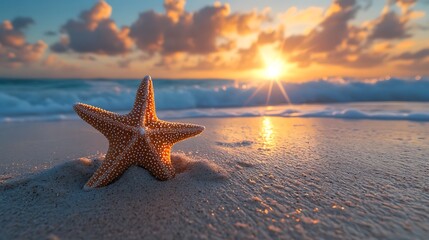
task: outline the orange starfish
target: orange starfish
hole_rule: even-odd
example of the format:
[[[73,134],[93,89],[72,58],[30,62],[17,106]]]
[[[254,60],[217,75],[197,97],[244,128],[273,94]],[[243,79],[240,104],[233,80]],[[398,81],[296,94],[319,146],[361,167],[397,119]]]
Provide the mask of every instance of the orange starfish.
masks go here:
[[[195,124],[179,123],[175,123],[159,120],[156,115],[154,99],[154,94],[151,77],[147,75],[142,81],[137,92],[134,106],[131,112],[125,115],[121,115],[95,107],[86,104],[78,103],[73,108],[81,118],[102,133],[109,140],[109,147],[105,159],[101,165],[85,185],[84,189],[96,188],[105,186],[111,183],[123,174],[130,166],[135,165],[140,166],[146,169],[159,180],[167,180],[175,176],[175,171],[170,158],[171,149],[174,144],[180,141],[199,134],[206,128]]]

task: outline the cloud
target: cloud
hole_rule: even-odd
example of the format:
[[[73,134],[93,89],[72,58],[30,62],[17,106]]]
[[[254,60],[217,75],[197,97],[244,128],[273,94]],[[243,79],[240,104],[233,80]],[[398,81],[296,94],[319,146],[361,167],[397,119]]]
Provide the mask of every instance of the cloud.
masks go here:
[[[284,30],[283,26],[281,26],[277,29],[273,30],[273,29],[265,31],[261,31],[258,35],[257,41],[258,45],[261,45],[274,43],[278,42],[282,40],[284,35]]]
[[[49,54],[48,56],[41,61],[41,65],[52,69],[69,70],[75,70],[79,69],[78,67],[69,63],[65,61],[57,55],[55,54]]]
[[[364,45],[365,41],[366,29],[362,27],[349,24],[355,17],[360,7],[355,0],[337,0],[329,7],[325,16],[318,25],[313,28],[308,34],[294,35],[285,38],[283,44],[283,50],[285,55],[290,61],[298,63],[300,67],[305,67],[314,63],[325,64],[340,65],[352,67],[365,67],[382,62],[385,55],[365,53]]]
[[[401,62],[395,66],[401,69],[415,73],[424,74],[429,74],[429,48],[424,48],[414,52],[405,52],[399,55],[392,58],[392,60],[403,60],[407,62]]]
[[[420,18],[424,16],[426,12],[420,11],[416,11],[412,9],[417,1],[415,0],[388,0],[388,2],[380,16],[372,22],[372,32],[370,36],[369,35],[369,40],[381,39],[388,40],[401,39],[408,38],[412,36],[411,32],[412,28],[410,25],[411,20]],[[395,5],[401,9],[401,14],[397,13],[391,8]]]
[[[401,52],[400,43],[409,40],[418,29],[413,24],[413,20],[425,13],[413,10],[416,0],[389,0],[380,14],[373,19],[362,22],[355,17],[370,6],[371,1],[343,0],[334,0],[327,9],[313,6],[302,9],[291,7],[281,14],[276,15],[277,19],[273,19],[268,10],[256,10],[245,12],[232,12],[229,5],[217,2],[194,11],[185,10],[186,0],[164,0],[164,12],[149,10],[142,11],[130,25],[119,28],[111,18],[112,8],[109,4],[102,0],[97,2],[89,9],[78,14],[76,19],[71,19],[63,24],[55,43],[50,46],[51,52],[69,54],[80,60],[99,55],[120,56],[112,61],[114,67],[134,69],[135,55],[142,54],[151,58],[145,64],[150,67],[180,70],[203,70],[224,69],[230,71],[239,69],[241,71],[262,69],[267,58],[284,58],[284,61],[302,68],[314,65],[335,66],[339,69],[362,68],[371,68],[397,60],[413,60],[427,57],[426,49],[416,52]],[[0,41],[3,61],[7,58],[14,58],[18,61],[31,61],[44,52],[46,47],[43,42],[28,46],[24,34],[24,29],[35,22],[32,18],[20,17],[10,21],[5,21],[0,28]],[[47,31],[45,36],[55,36],[57,32]],[[395,58],[390,54],[395,51]],[[5,48],[16,49],[6,51]]]
[[[394,5],[395,4],[401,9],[403,13],[407,12],[417,1],[418,0],[388,0],[388,4],[390,5]]]
[[[237,62],[237,66],[231,65],[238,69],[248,69],[261,68],[264,64],[263,60],[260,54],[258,44],[254,43],[250,47],[245,49],[241,49],[238,51],[239,59]]]
[[[18,29],[14,29],[13,25],[10,21],[6,20],[0,26],[0,42],[3,46],[8,47],[17,48],[25,44],[26,40],[24,34]]]
[[[164,2],[165,13],[159,13],[152,11],[146,11],[141,13],[138,18],[131,26],[130,34],[136,45],[143,53],[160,55],[160,61],[155,64],[156,67],[182,69],[205,70],[216,68],[229,68],[237,66],[241,69],[255,65],[252,60],[241,55],[255,56],[257,48],[249,49],[237,49],[237,38],[258,33],[260,24],[269,20],[267,10],[259,12],[255,11],[238,13],[232,13],[228,4],[215,3],[211,6],[206,6],[194,12],[185,12],[185,1],[168,0]],[[281,39],[276,32],[266,31],[260,34],[260,41],[272,42],[276,38]],[[229,64],[231,60],[226,58],[224,54],[229,54],[231,58],[244,60],[239,63]],[[121,67],[128,66],[129,61],[120,62]]]
[[[9,49],[8,51],[9,61],[18,62],[33,62],[38,60],[42,57],[44,53],[47,48],[47,44],[42,41],[39,41],[33,44],[25,44],[22,46],[18,48],[14,49]]]
[[[25,63],[30,63],[35,62],[41,59],[45,52],[47,48],[47,44],[42,41],[39,41],[33,44],[29,44],[27,43],[17,48],[11,48],[0,46],[0,62],[6,63],[6,65],[14,67],[18,67]]]
[[[82,54],[78,56],[78,59],[86,61],[97,61],[97,58],[95,56],[87,54]]]
[[[25,63],[29,63],[37,61],[43,56],[47,48],[47,44],[43,41],[39,41],[33,44],[27,42],[24,34],[21,30],[25,28],[30,24],[35,23],[31,18],[27,18],[19,17],[11,21],[5,20],[0,26],[0,62],[5,63],[9,66],[19,66]]]
[[[165,0],[164,2],[164,6],[166,13],[167,16],[175,22],[177,22],[184,11],[184,9],[186,2],[185,0]]]
[[[116,25],[114,21],[110,19],[112,9],[110,5],[103,1],[98,1],[91,9],[81,12],[79,20],[69,20],[62,28],[63,35],[59,42],[55,43],[51,46],[51,50],[55,52],[62,53],[68,51],[74,51],[80,53],[89,53],[115,55],[127,53],[131,48],[133,44],[132,40],[128,36],[129,32],[129,28],[125,27],[119,29]]]
[[[320,23],[307,33],[289,36],[284,39],[283,44],[284,55],[289,61],[297,63],[300,67],[306,67],[315,63],[348,67],[354,68],[373,67],[378,66],[389,61],[389,54],[384,50],[393,48],[396,44],[390,40],[406,39],[412,37],[411,28],[408,26],[415,13],[411,8],[416,1],[404,0],[389,1],[380,15],[376,19],[361,23],[354,23],[355,18],[359,10],[365,7],[359,5],[358,1],[354,0],[335,0],[327,10],[326,13]],[[395,4],[403,10],[399,14],[389,8]]]
[[[341,44],[343,40],[347,38],[349,29],[348,26],[348,22],[354,18],[359,8],[355,5],[355,1],[351,0],[344,0],[342,1],[336,1],[332,7],[332,13],[328,16],[320,23],[318,27],[311,31],[306,40],[303,47],[314,52],[322,52],[329,51],[333,50]]]
[[[425,57],[429,57],[429,48],[425,48],[415,52],[407,52],[403,53],[393,59],[410,60],[421,60],[427,58]]]
[[[45,30],[44,35],[50,37],[58,35],[57,34],[57,32],[53,31],[52,31],[48,30],[50,31],[46,31]]]
[[[387,49],[391,49],[396,45],[387,40],[411,38],[411,33],[408,24],[414,12],[411,8],[414,2],[405,0],[401,1],[388,2],[384,11],[376,19],[361,23],[354,22],[359,11],[370,7],[370,1],[359,2],[355,0],[334,0],[328,9],[324,11],[320,8],[312,7],[299,11],[296,7],[291,7],[283,14],[278,15],[283,22],[277,25],[277,29],[265,30],[252,28],[251,21],[260,24],[269,22],[270,18],[261,13],[237,13],[231,14],[228,5],[217,4],[203,8],[193,13],[187,13],[184,9],[184,1],[174,1],[166,5],[166,14],[161,14],[150,11],[142,13],[139,18],[131,28],[131,33],[140,48],[145,51],[160,53],[164,58],[169,54],[182,53],[191,54],[204,54],[205,58],[193,58],[193,61],[187,60],[187,64],[183,64],[184,68],[199,69],[219,68],[226,69],[259,69],[264,67],[262,46],[267,45],[276,46],[286,60],[300,67],[307,67],[313,64],[340,66],[350,68],[370,68],[379,66],[390,60]],[[291,35],[284,37],[285,31],[283,25],[287,28],[289,23],[293,18],[300,24],[311,24],[310,18],[318,23],[306,33]],[[248,47],[237,49],[237,40],[245,34],[257,36]],[[176,65],[180,63],[176,56],[162,61],[159,66]],[[394,4],[406,10],[399,14],[388,8]],[[220,48],[219,40],[230,43],[229,47]],[[196,36],[192,35],[193,29],[199,29],[200,35]],[[155,33],[149,36],[144,32],[150,32]],[[227,53],[221,56],[222,51]]]
[[[117,63],[120,68],[129,68],[132,62],[132,59],[122,59],[117,62]]]
[[[59,41],[51,45],[50,48],[53,52],[60,53],[64,53],[71,49],[69,47],[69,42],[70,42],[68,37],[66,36],[62,36]]]
[[[180,52],[184,52],[192,54],[205,54],[212,53],[224,50],[231,50],[227,47],[233,46],[233,39],[229,34],[247,35],[256,31],[258,24],[266,19],[267,15],[263,13],[257,13],[256,11],[244,13],[230,13],[230,8],[228,4],[223,4],[217,3],[212,6],[207,6],[197,11],[190,13],[184,10],[185,1],[165,1],[164,5],[165,9],[165,13],[157,13],[153,11],[147,11],[140,14],[138,19],[131,26],[130,36],[135,40],[136,44],[141,51],[158,52],[165,54],[172,54]]]
[[[295,6],[292,6],[284,12],[280,14],[279,13],[279,18],[283,23],[300,24],[311,24],[318,23],[323,19],[324,15],[324,9],[320,7],[317,7],[313,6],[300,10]]]
[[[385,13],[379,18],[375,24],[374,29],[372,33],[368,39],[398,39],[407,38],[412,36],[406,32],[410,29],[408,29],[406,25],[408,20],[401,19],[399,15],[392,11]]]
[[[416,74],[429,75],[429,70],[428,68],[429,64],[429,60],[425,60],[427,61],[415,61],[411,63],[405,64],[398,64],[397,67],[407,72],[411,72],[412,74]]]
[[[12,24],[14,28],[14,29],[19,30],[26,28],[31,24],[34,24],[35,22],[32,18],[28,17],[16,17],[16,18],[12,20]]]

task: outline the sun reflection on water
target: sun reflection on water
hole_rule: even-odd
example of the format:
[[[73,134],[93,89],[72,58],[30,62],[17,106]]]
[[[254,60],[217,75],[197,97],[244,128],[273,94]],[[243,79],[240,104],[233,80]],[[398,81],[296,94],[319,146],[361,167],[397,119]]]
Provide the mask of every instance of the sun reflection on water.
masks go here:
[[[270,117],[263,117],[261,132],[261,134],[263,142],[263,148],[266,149],[273,147],[274,143],[274,136],[273,125]]]

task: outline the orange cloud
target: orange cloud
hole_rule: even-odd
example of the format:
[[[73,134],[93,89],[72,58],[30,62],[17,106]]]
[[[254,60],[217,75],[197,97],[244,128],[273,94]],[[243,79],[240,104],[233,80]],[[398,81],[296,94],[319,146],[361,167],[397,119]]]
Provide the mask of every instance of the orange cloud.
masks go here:
[[[374,29],[370,37],[372,39],[398,39],[410,37],[410,35],[408,32],[407,24],[408,20],[400,17],[399,15],[392,11],[389,11],[382,14],[380,18],[375,21]]]
[[[255,10],[247,12],[234,12],[227,3],[216,3],[194,11],[185,10],[186,0],[164,0],[164,12],[145,10],[128,26],[119,28],[111,18],[112,7],[104,1],[99,1],[89,9],[81,12],[76,19],[72,19],[63,24],[57,42],[50,47],[53,51],[64,55],[49,55],[44,62],[44,66],[53,66],[52,63],[69,53],[72,58],[88,60],[88,64],[112,68],[110,71],[124,72],[141,66],[161,71],[166,69],[184,72],[214,71],[220,69],[239,75],[266,67],[264,59],[277,58],[303,72],[307,69],[321,69],[337,72],[336,70],[358,72],[352,68],[374,69],[378,66],[392,66],[399,62],[415,62],[420,66],[427,61],[425,46],[415,52],[402,52],[408,50],[405,44],[419,30],[413,24],[413,20],[424,15],[424,11],[414,11],[415,0],[390,0],[379,15],[362,23],[356,22],[356,16],[369,6],[357,0],[333,0],[331,5],[325,9],[313,6],[303,9],[292,7],[274,18],[268,10]],[[42,42],[31,44],[27,43],[23,30],[35,21],[29,18],[17,18],[12,21],[4,21],[0,27],[0,51],[1,61],[32,62],[42,59],[47,45]],[[102,56],[114,56],[105,61],[99,61]],[[272,49],[269,53],[264,49]],[[50,32],[49,36],[56,35]],[[97,55],[97,61],[93,61]]]
[[[24,33],[20,30],[35,22],[30,18],[17,17],[12,21],[5,20],[0,26],[0,62],[5,63],[10,66],[19,66],[25,63],[29,63],[38,61],[44,54],[47,48],[47,44],[43,41],[39,41],[33,44],[27,43]]]
[[[279,18],[283,23],[290,24],[316,24],[322,20],[324,15],[324,9],[320,7],[316,7],[314,6],[310,7],[300,10],[297,7],[293,6],[283,13],[279,14]]]
[[[285,38],[283,46],[285,56],[289,61],[297,63],[302,67],[307,67],[313,64],[326,64],[340,66],[357,68],[366,67],[376,67],[389,61],[389,49],[392,49],[397,43],[385,40],[407,39],[412,37],[411,30],[409,23],[411,19],[410,17],[414,12],[411,8],[415,1],[402,0],[388,3],[380,16],[373,20],[362,24],[354,24],[352,23],[361,7],[356,0],[337,0],[332,3],[319,25],[315,26],[308,34],[293,35]],[[390,9],[390,6],[395,3],[408,9],[399,14]]]
[[[415,52],[407,52],[403,53],[396,57],[395,58],[395,59],[410,60],[415,60],[417,61],[424,60],[429,57],[429,48],[425,48]]]
[[[0,43],[5,46],[8,47],[19,47],[25,44],[26,40],[24,34],[20,31],[14,28],[11,22],[7,20],[0,25]]]
[[[88,23],[93,24],[94,24],[96,28],[97,23],[98,23],[104,20],[108,20],[110,18],[112,11],[112,7],[104,1],[100,1],[96,4],[95,4],[93,8],[87,11],[83,11],[80,16],[81,18],[82,19]]]
[[[207,6],[193,13],[186,12],[184,9],[184,1],[165,1],[165,14],[157,13],[153,11],[148,11],[141,13],[139,17],[131,26],[130,36],[134,39],[137,46],[143,51],[156,52],[160,52],[164,54],[171,54],[179,52],[186,52],[192,54],[204,54],[228,50],[233,44],[234,39],[229,36],[230,33],[244,35],[254,33],[257,27],[267,16],[256,12],[242,13],[230,13],[230,8],[228,4],[216,4],[212,6]],[[219,44],[219,40],[222,40],[223,44]]]
[[[110,18],[112,10],[111,6],[104,1],[100,1],[87,11],[83,11],[80,15],[80,20],[69,20],[62,28],[64,35],[59,41],[51,46],[52,51],[62,53],[68,51],[72,51],[83,53],[108,54],[113,55],[124,54],[130,51],[133,44],[133,42],[129,36],[129,28],[126,27],[119,29],[114,22]]]
[[[212,7],[207,7],[193,13],[187,13],[181,9],[181,20],[175,23],[192,30],[195,21],[194,17],[203,12],[206,19],[217,19],[213,26],[223,26],[222,30],[216,31],[206,31],[212,34],[209,39],[224,38],[234,43],[231,48],[220,49],[216,41],[207,40],[203,42],[209,44],[197,51],[192,44],[196,42],[184,31],[180,31],[179,37],[174,38],[177,34],[177,28],[173,27],[158,31],[154,36],[143,38],[140,46],[142,50],[147,51],[153,50],[165,58],[159,67],[173,66],[185,69],[204,69],[243,70],[262,69],[264,65],[261,47],[268,44],[274,46],[290,64],[295,64],[300,68],[304,68],[314,65],[328,65],[346,68],[371,68],[390,62],[389,52],[397,43],[385,41],[395,39],[407,39],[412,36],[408,25],[410,20],[407,16],[411,15],[414,11],[410,9],[411,2],[406,13],[398,14],[388,9],[375,19],[362,24],[353,23],[358,12],[367,6],[361,6],[357,0],[335,0],[327,10],[314,7],[299,11],[295,8],[291,8],[281,16],[291,19],[295,18],[303,23],[310,22],[311,16],[320,22],[307,33],[284,37],[285,32],[282,26],[288,22],[281,22],[276,29],[264,30],[252,28],[250,22],[255,21],[260,24],[269,21],[270,17],[254,17],[264,15],[256,12],[250,13],[230,13],[229,6],[218,4]],[[150,26],[160,26],[167,23],[165,15],[152,12],[144,12],[139,19],[139,28],[146,24],[148,31]],[[248,47],[240,48],[235,44],[243,34],[253,35],[257,37]],[[168,54],[177,52],[188,54],[188,57],[182,55],[181,61],[176,57],[166,58]],[[228,22],[229,19],[238,19],[238,15],[247,28],[240,28],[237,20]],[[202,58],[190,57],[194,54],[205,54]],[[169,45],[168,35],[176,41]],[[159,20],[149,19],[149,15]],[[209,26],[200,28],[210,30]],[[236,38],[230,38],[232,32]],[[154,22],[158,24],[148,24]]]
[[[169,16],[167,17],[173,20],[173,22],[177,22],[182,14],[183,14],[186,1],[184,0],[165,0],[164,3],[164,7],[166,11],[166,15]]]

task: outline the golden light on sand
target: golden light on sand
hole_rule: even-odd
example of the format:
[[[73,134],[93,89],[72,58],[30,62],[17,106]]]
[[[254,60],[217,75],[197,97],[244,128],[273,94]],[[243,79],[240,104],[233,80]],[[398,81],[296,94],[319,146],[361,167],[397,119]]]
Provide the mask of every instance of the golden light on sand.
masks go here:
[[[271,120],[272,119],[268,117],[264,117],[262,123],[261,134],[263,141],[263,146],[264,148],[268,148],[272,147],[274,143],[273,134],[274,134],[273,127]]]

